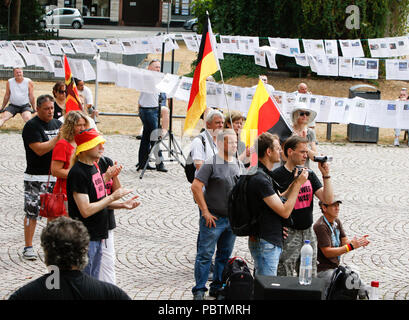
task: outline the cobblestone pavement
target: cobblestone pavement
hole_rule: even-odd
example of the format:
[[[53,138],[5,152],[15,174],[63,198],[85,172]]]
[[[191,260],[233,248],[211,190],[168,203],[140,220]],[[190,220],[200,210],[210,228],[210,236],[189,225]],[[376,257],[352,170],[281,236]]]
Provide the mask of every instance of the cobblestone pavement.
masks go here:
[[[107,137],[105,154],[124,165],[120,178],[123,185],[131,188],[140,196],[141,206],[132,211],[120,210],[116,212],[117,227],[115,233],[117,284],[134,299],[192,299],[191,289],[194,285],[193,267],[195,256],[198,225],[198,210],[192,199],[190,185],[186,180],[181,166],[175,162],[167,163],[168,174],[149,170],[141,180],[135,170],[139,141],[133,137],[116,135]],[[409,168],[406,164],[408,157],[408,147],[398,148],[368,144],[355,144],[339,145],[319,143],[319,151],[334,156],[331,175],[336,192],[344,197],[340,215],[348,236],[370,234],[371,245],[352,251],[342,261],[356,267],[367,284],[374,279],[380,281],[380,292],[383,299],[407,299],[409,290],[408,276],[409,272],[409,207],[408,184]],[[27,261],[22,258],[23,238],[23,173],[25,169],[25,156],[21,135],[17,133],[1,133],[0,138],[1,151],[0,159],[0,299],[5,299],[19,287],[45,273],[39,237],[45,221],[39,221],[34,239],[35,250],[41,258],[35,261]],[[252,267],[252,260],[247,248],[246,238],[237,238],[233,254],[244,257]],[[321,215],[315,200],[314,221]]]

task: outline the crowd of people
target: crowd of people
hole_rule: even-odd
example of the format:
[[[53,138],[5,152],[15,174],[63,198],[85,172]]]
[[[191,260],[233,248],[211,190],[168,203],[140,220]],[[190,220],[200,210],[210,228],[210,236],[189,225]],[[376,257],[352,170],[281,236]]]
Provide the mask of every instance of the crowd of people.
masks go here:
[[[258,214],[257,228],[248,239],[248,249],[254,261],[255,274],[271,276],[295,276],[299,271],[300,250],[305,240],[309,239],[313,249],[313,276],[324,278],[328,286],[331,273],[338,265],[342,255],[352,250],[368,245],[367,235],[349,240],[338,216],[341,200],[334,195],[329,162],[318,162],[320,177],[310,168],[310,163],[318,153],[315,133],[312,127],[317,114],[302,103],[294,108],[292,115],[292,136],[283,142],[277,135],[266,132],[258,136],[254,147],[249,148],[239,139],[245,118],[240,112],[233,111],[224,115],[221,111],[208,108],[204,114],[205,128],[191,143],[191,156],[196,169],[195,178],[191,186],[193,198],[199,209],[199,221],[194,270],[195,285],[192,289],[194,300],[201,300],[205,298],[209,273],[213,273],[209,295],[216,297],[222,287],[222,272],[233,251],[236,237],[231,228],[228,217],[228,196],[241,174],[250,174],[248,198],[249,208]],[[66,280],[63,289],[54,295],[45,289],[50,274],[36,280],[17,291],[10,299],[60,299],[64,298],[129,299],[126,293],[116,287],[114,235],[116,209],[131,210],[139,206],[138,196],[131,196],[132,190],[123,187],[119,179],[122,166],[104,155],[105,138],[99,133],[91,116],[98,115],[87,92],[84,102],[88,114],[82,111],[65,112],[66,87],[64,82],[57,82],[52,89],[52,95],[40,95],[35,101],[32,81],[23,77],[23,70],[16,68],[12,79],[7,82],[6,94],[3,101],[3,108],[8,104],[0,125],[19,112],[26,122],[22,133],[27,165],[24,175],[24,232],[25,244],[22,255],[27,260],[37,260],[33,244],[40,204],[40,194],[46,192],[63,193],[66,197],[64,214],[57,218],[50,218],[41,235],[41,242],[45,255],[45,263],[49,266],[57,266]],[[150,136],[160,125],[158,117],[166,117],[166,96],[160,93],[150,94],[142,93],[139,99],[139,114],[143,124],[143,131],[140,145],[138,169],[155,169],[149,166],[149,154],[154,144]],[[318,198],[323,215],[313,224],[313,197]],[[167,173],[160,150],[156,151],[156,170]],[[149,70],[158,70],[161,61],[153,60],[148,65]],[[250,166],[253,153],[257,155],[257,166]],[[77,85],[86,93],[84,84],[79,81]],[[300,84],[298,91],[307,90],[305,84]],[[266,76],[261,76],[262,81],[267,84]]]

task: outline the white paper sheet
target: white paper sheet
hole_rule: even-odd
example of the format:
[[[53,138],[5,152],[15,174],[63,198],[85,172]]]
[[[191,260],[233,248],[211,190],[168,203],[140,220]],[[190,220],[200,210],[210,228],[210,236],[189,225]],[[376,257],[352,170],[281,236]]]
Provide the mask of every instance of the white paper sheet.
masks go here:
[[[338,57],[338,72],[339,76],[348,77],[353,77],[353,60],[352,58]]]
[[[365,125],[366,119],[366,112],[367,114],[366,105],[366,99],[363,99],[359,97],[356,97],[352,99],[348,99],[350,100],[350,108],[347,123],[351,123],[361,125]]]
[[[265,51],[261,49],[256,49],[258,50],[254,50],[254,56],[255,64],[265,67],[267,66],[266,63],[266,58]]]
[[[339,41],[343,57],[365,57],[362,46],[360,39],[350,40],[351,39],[347,39],[345,40],[337,40]]]
[[[307,39],[302,39],[304,49],[304,53],[314,56],[318,56],[325,55],[324,43],[323,40]]]
[[[378,59],[360,58],[354,58],[353,63],[353,78],[370,79],[378,79],[378,73],[379,63]]]
[[[12,47],[14,47],[15,51],[23,53],[27,53],[29,52],[26,47],[23,41],[11,41],[12,46],[7,46],[7,48],[11,50]]]
[[[338,53],[337,40],[324,40],[325,50],[326,55],[331,56],[338,56]]]
[[[190,92],[193,80],[193,78],[186,77],[182,77],[175,92],[175,93],[174,97],[179,100],[185,101],[189,101],[190,96]]]
[[[115,53],[122,54],[123,52],[123,48],[121,44],[118,40],[119,39],[109,38],[111,39],[106,39],[109,45],[108,49],[109,47],[110,52]]]
[[[50,57],[53,61],[54,75],[56,78],[65,78],[64,66],[62,56],[50,56]]]
[[[307,55],[304,53],[300,53],[302,54],[298,54],[294,55],[295,60],[297,65],[303,66],[305,67],[309,66],[309,61],[308,63]]]
[[[105,83],[115,83],[116,80],[118,75],[118,65],[110,61],[106,61],[104,60],[98,59],[96,63],[97,68],[97,72],[98,82]]]
[[[182,34],[182,37],[186,45],[187,49],[194,52],[198,52],[199,51],[199,47],[195,38],[195,35],[191,34]]]
[[[75,54],[75,52],[70,41],[68,40],[59,40],[59,44],[60,43],[65,54]]]
[[[46,43],[48,47],[51,54],[52,55],[62,55],[63,53],[63,49],[61,45],[58,41],[54,40],[47,40]]]
[[[397,124],[396,128],[405,129],[409,129],[409,101],[398,101],[397,106],[398,104],[398,113]]]
[[[174,74],[166,73],[160,82],[156,84],[156,87],[157,91],[162,92],[166,94],[167,98],[173,98],[175,94],[179,82],[181,78],[180,76]]]
[[[386,80],[409,80],[409,60],[390,59],[385,60]]]

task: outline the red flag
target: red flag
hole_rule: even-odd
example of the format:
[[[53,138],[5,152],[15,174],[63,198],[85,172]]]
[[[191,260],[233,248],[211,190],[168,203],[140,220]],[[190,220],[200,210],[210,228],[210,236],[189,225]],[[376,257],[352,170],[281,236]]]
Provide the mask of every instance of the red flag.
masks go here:
[[[69,64],[66,56],[64,54],[64,66],[65,74],[66,96],[66,105],[65,103],[66,115],[69,111],[76,110],[83,110],[83,108],[79,98],[79,96],[75,82],[73,79]]]

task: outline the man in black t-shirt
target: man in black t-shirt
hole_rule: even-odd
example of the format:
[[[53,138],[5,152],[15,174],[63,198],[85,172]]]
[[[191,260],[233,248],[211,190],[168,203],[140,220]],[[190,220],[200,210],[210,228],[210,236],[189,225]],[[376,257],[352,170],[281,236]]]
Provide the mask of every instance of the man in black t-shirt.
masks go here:
[[[33,248],[32,243],[39,211],[40,201],[40,193],[52,192],[56,178],[50,176],[50,183],[47,182],[51,163],[52,151],[59,138],[58,134],[61,122],[53,118],[54,110],[54,100],[52,96],[48,95],[40,95],[37,100],[37,115],[26,123],[23,129],[22,135],[26,156],[26,161],[27,165],[24,174],[24,209],[25,213],[24,226],[25,246],[23,252],[23,258],[30,260],[35,260],[37,256]]]
[[[75,136],[77,147],[76,151],[77,161],[69,172],[67,179],[67,192],[69,216],[75,219],[82,221],[88,230],[90,237],[90,241],[88,253],[89,261],[84,272],[98,279],[100,269],[102,240],[108,238],[109,222],[109,216],[108,207],[114,209],[132,209],[138,206],[140,203],[136,201],[137,195],[123,202],[116,201],[133,191],[123,188],[119,188],[109,195],[106,194],[106,189],[103,177],[99,169],[95,164],[103,154],[105,139],[94,129],[87,129]]]
[[[87,230],[82,222],[74,220],[70,218],[62,216],[48,223],[41,233],[41,242],[44,252],[45,264],[51,269],[50,272],[20,288],[10,296],[9,300],[130,300],[130,297],[122,290],[116,286],[93,278],[87,275],[81,271],[87,263],[87,258],[86,254],[89,243],[89,236]]]
[[[332,203],[333,195],[332,185],[329,174],[329,166],[327,162],[325,163],[318,163],[318,167],[322,174],[323,182],[323,186],[315,173],[309,169],[308,180],[304,183],[299,192],[298,197],[291,215],[291,224],[288,228],[288,234],[287,238],[284,242],[283,251],[281,255],[278,270],[278,276],[293,276],[299,272],[300,252],[305,240],[309,240],[314,251],[312,266],[312,273],[315,278],[317,270],[317,251],[316,236],[312,229],[313,219],[313,199],[315,194],[323,203]],[[272,173],[273,179],[278,183],[280,192],[286,190],[294,179],[294,172],[297,166],[303,166],[308,156],[308,139],[298,136],[291,136],[284,144],[284,154],[287,158],[287,162],[282,166],[276,169]]]
[[[284,194],[289,198],[283,204],[274,186],[271,176],[271,170],[276,162],[280,162],[280,153],[281,149],[280,145],[279,136],[266,132],[257,137],[258,169],[254,167],[250,169],[249,174],[254,174],[254,176],[250,177],[247,187],[248,193],[248,208],[253,211],[253,216],[258,216],[257,223],[257,229],[253,235],[249,237],[248,245],[255,264],[256,274],[268,276],[276,276],[279,258],[282,251],[283,241],[283,232],[282,219],[287,219],[290,215],[294,207],[300,187],[306,182],[307,176],[307,170],[304,170]],[[251,170],[257,170],[255,174]]]

